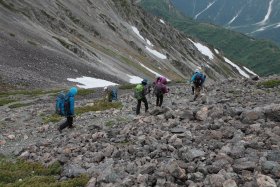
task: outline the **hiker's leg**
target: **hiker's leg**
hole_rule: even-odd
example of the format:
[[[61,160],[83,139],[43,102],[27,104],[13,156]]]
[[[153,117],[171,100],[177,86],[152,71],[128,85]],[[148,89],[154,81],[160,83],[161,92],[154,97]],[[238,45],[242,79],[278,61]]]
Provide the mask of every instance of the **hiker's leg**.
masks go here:
[[[159,106],[159,97],[160,96],[156,95],[156,106]]]
[[[192,95],[194,95],[194,90],[195,90],[194,86],[192,86]]]
[[[137,106],[136,111],[136,115],[140,114],[141,103],[141,99],[139,100],[137,100]]]
[[[68,126],[68,116],[66,120],[66,121],[59,126],[59,130],[61,131],[62,130]]]
[[[141,100],[144,102],[145,106],[145,112],[149,111],[148,110],[148,103],[146,97],[145,97]]]
[[[159,100],[160,98],[160,102],[159,105],[161,108],[163,101],[163,95],[164,94],[160,95]]]
[[[195,95],[194,100],[198,99],[196,98],[199,97],[200,93],[200,88],[201,90],[200,86],[195,86]]]
[[[73,128],[73,117],[67,117],[68,126],[69,128]]]

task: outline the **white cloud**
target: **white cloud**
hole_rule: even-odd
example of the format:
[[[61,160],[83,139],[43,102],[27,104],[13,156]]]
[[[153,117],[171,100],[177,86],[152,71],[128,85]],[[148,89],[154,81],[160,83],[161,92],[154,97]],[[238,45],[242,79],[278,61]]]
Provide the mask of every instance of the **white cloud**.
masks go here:
[[[231,61],[225,57],[224,56],[225,62],[226,62],[238,70],[239,73],[243,76],[247,78],[250,78],[250,76],[245,72],[237,65],[235,64]]]
[[[166,55],[163,54],[157,51],[152,49],[147,46],[146,45],[146,49],[151,53],[157,57],[161,59],[167,59]]]
[[[80,83],[77,86],[81,88],[89,89],[90,88],[95,88],[109,86],[118,85],[118,84],[101,79],[98,79],[90,77],[82,76],[84,77],[73,79],[74,78],[69,78],[66,80],[73,82]]]
[[[210,49],[206,46],[202,45],[201,43],[195,42],[190,39],[189,39],[195,46],[203,55],[208,56],[211,60],[214,59],[214,55]]]
[[[145,41],[144,37],[142,36],[137,28],[133,26],[131,26],[133,31],[138,35],[138,37]]]

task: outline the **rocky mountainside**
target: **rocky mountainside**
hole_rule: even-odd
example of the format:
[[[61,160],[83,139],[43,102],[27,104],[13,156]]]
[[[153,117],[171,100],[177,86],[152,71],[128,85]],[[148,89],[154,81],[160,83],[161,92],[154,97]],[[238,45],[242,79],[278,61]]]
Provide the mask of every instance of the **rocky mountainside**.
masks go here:
[[[120,97],[123,107],[119,109],[111,109],[103,111],[78,113],[74,123],[76,129],[65,129],[61,135],[57,130],[59,122],[43,121],[46,116],[52,114],[54,96],[47,94],[39,96],[25,96],[21,93],[8,95],[4,96],[33,104],[11,109],[13,103],[2,106],[0,116],[1,131],[0,138],[0,153],[6,155],[16,155],[29,161],[37,161],[48,165],[58,160],[64,168],[58,179],[63,180],[86,173],[91,177],[89,186],[183,186],[200,187],[205,186],[214,187],[227,186],[234,187],[238,186],[247,187],[276,187],[280,185],[280,100],[278,96],[280,91],[280,77],[272,77],[256,82],[248,79],[244,80],[231,79],[222,81],[209,86],[201,98],[194,102],[189,88],[182,84],[171,86],[169,95],[165,96],[163,108],[155,108],[155,100],[154,96],[148,96],[150,106],[149,113],[143,114],[143,107],[141,116],[135,116],[136,101],[130,92],[123,92]],[[76,97],[77,107],[93,106],[93,95]]]
[[[192,71],[198,66],[208,67],[206,73],[211,80],[222,79],[241,76],[237,70],[226,63],[221,54],[215,53],[213,48],[207,49],[213,52],[213,58],[209,59],[205,54],[203,55],[194,44],[195,40],[191,40],[167,23],[146,13],[129,1],[125,0],[108,1],[98,0],[79,1],[75,0],[40,1],[32,0],[21,1],[17,0],[0,0],[0,7],[0,70],[1,74],[0,81],[23,87],[59,87],[71,84],[68,80],[85,76],[110,81],[116,83],[139,82],[140,78],[153,78],[159,74],[166,76],[171,80],[180,80],[190,76]]]
[[[237,0],[233,1],[221,0],[215,0],[211,1],[205,0],[171,0],[172,3],[181,11],[188,16],[192,17],[197,20],[210,22],[219,25],[253,36],[259,38],[265,39],[269,39],[279,44],[280,46],[280,0]]]

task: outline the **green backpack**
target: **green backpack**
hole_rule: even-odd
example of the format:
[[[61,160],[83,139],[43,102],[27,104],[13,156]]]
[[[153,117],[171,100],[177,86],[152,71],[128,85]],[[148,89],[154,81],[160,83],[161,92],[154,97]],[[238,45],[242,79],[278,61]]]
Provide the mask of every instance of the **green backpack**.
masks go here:
[[[134,97],[139,100],[143,98],[143,96],[144,86],[142,84],[138,84],[135,88],[134,93]]]

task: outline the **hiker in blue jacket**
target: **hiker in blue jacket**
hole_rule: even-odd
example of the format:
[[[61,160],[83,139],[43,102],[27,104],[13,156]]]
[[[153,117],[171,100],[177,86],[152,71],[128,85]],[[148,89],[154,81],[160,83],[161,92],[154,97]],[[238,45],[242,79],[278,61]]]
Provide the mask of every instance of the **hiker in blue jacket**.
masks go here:
[[[66,115],[67,120],[63,123],[60,125],[58,129],[60,133],[61,133],[63,129],[67,127],[69,128],[73,128],[73,118],[75,114],[74,111],[74,106],[75,98],[74,98],[78,91],[76,87],[72,87],[69,91],[67,95],[68,99],[69,97],[68,107],[67,105],[68,109]]]
[[[206,77],[206,76],[202,74],[199,70],[200,69],[196,69],[194,75],[192,77],[190,82],[193,83],[192,90],[192,94],[196,96],[194,96],[194,102],[200,94],[200,92],[202,88],[204,81],[205,83]]]

